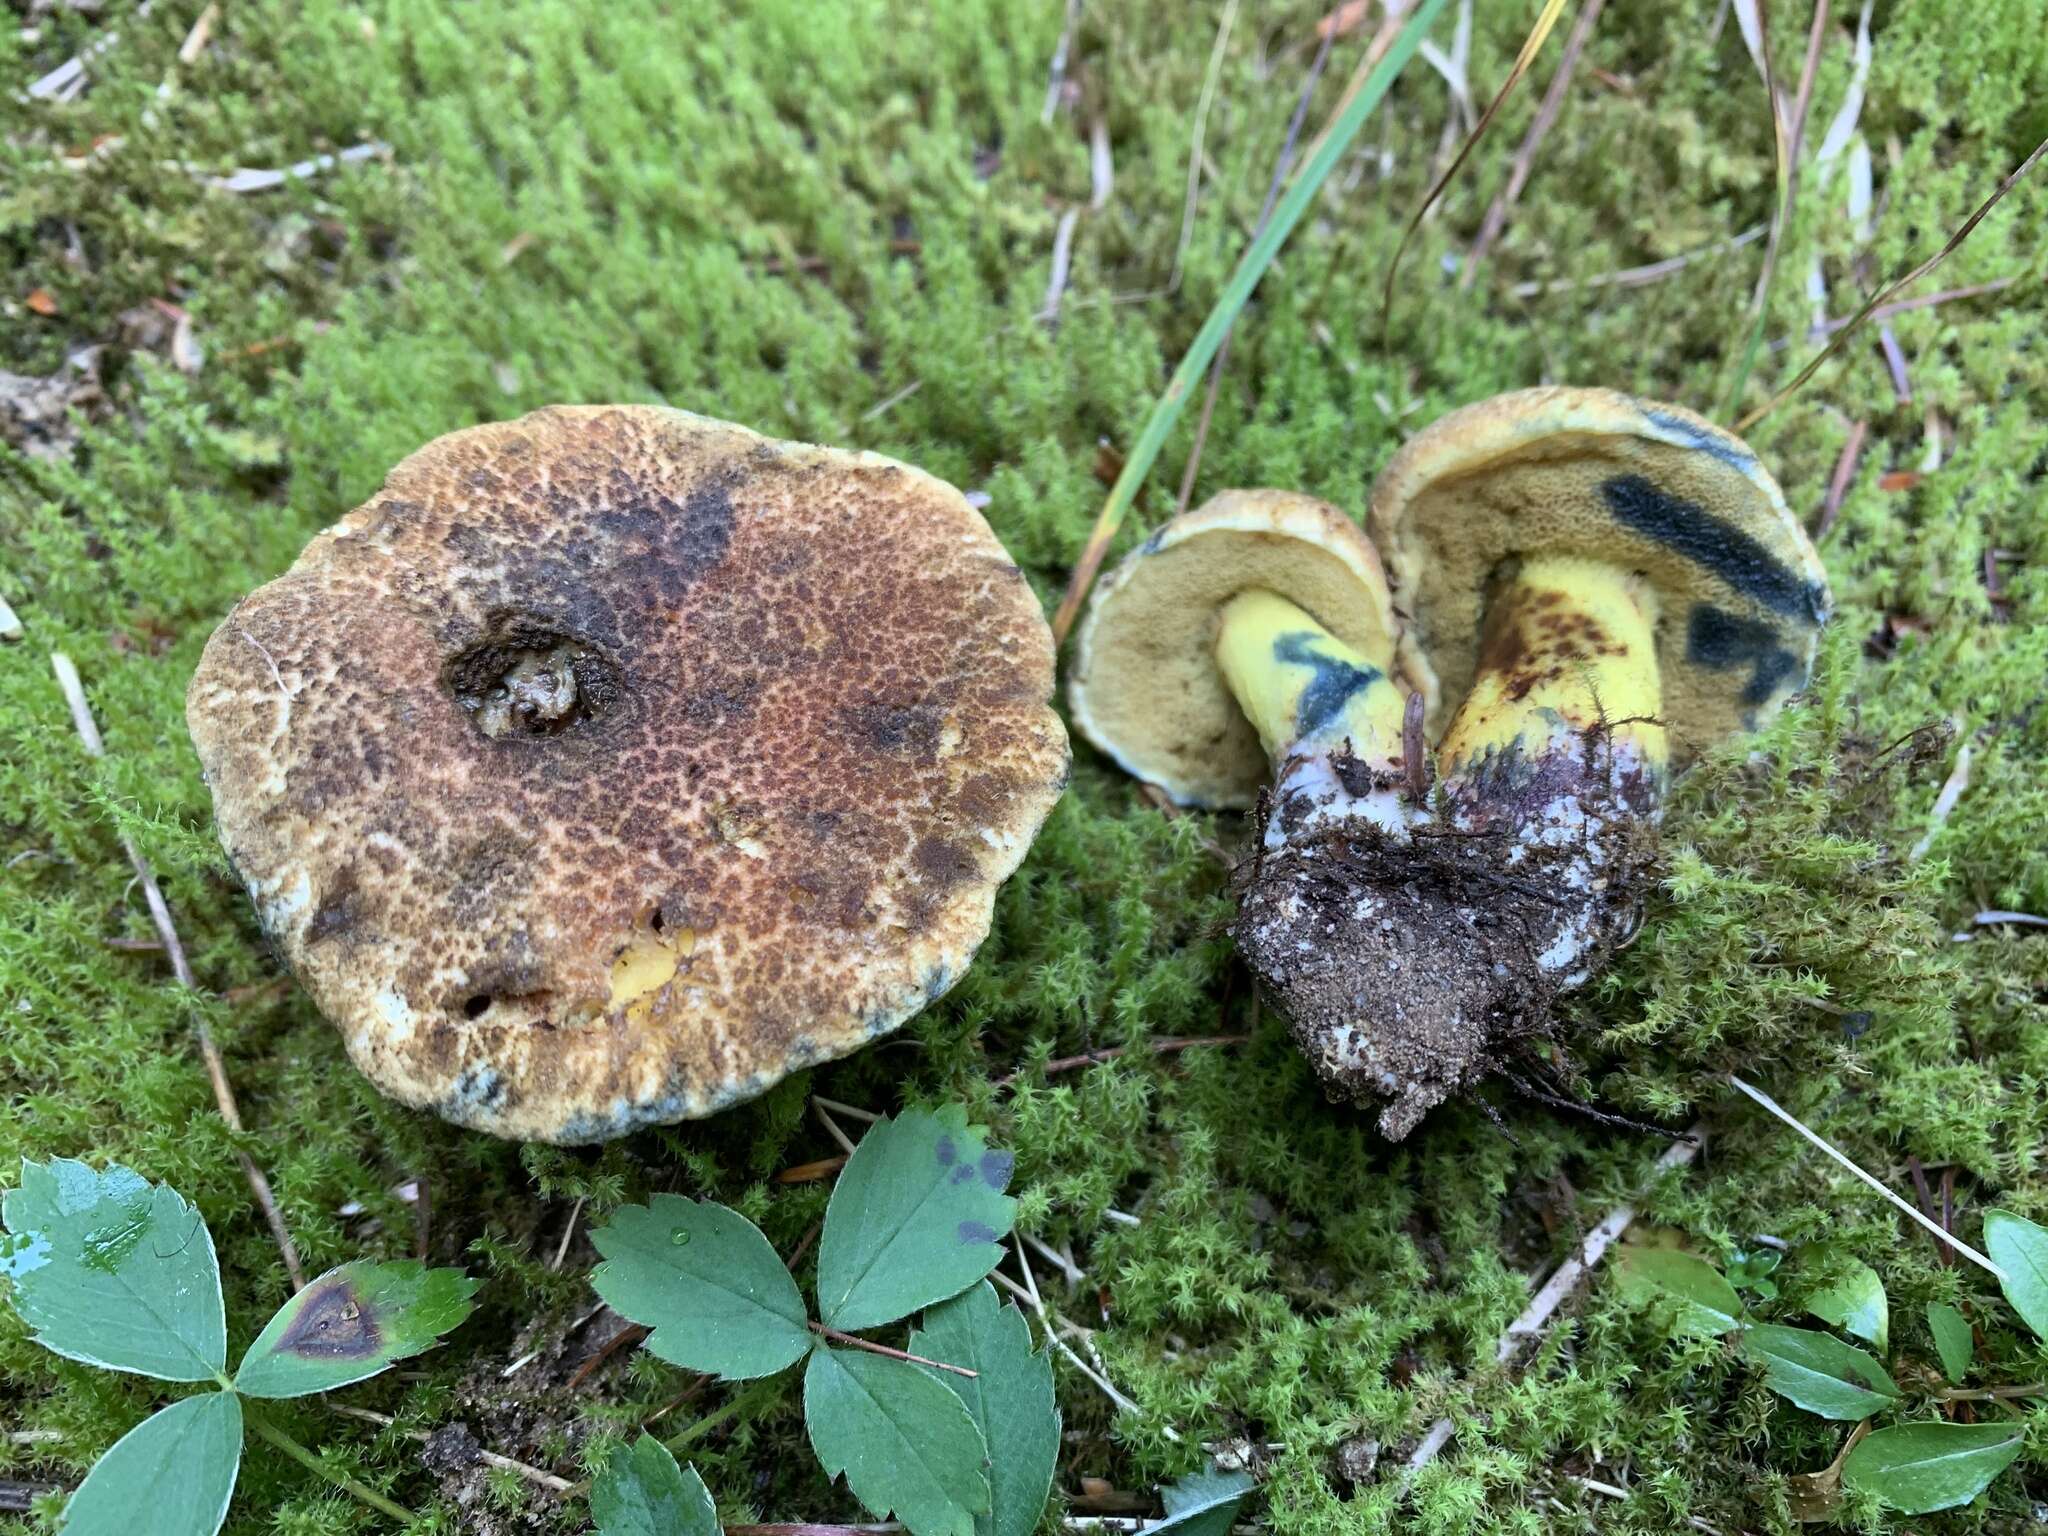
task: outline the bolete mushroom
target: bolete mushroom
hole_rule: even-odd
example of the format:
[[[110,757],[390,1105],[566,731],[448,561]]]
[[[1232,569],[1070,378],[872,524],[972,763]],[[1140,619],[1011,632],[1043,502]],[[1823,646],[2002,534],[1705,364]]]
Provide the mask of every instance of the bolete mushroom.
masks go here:
[[[572,1144],[711,1113],[891,1030],[954,984],[988,931],[996,887],[1014,871],[1066,781],[1066,735],[1050,706],[1054,648],[1034,594],[981,517],[952,486],[888,458],[770,440],[736,426],[658,407],[559,407],[438,438],[397,466],[378,495],[312,541],[291,570],[241,602],[209,641],[188,695],[188,722],[213,791],[220,836],[273,941],[367,1075],[395,1099],[499,1135]]]
[[[1602,390],[1541,389],[1510,394],[1455,412],[1419,434],[1389,463],[1373,490],[1370,526],[1390,572],[1396,621],[1379,650],[1363,645],[1347,664],[1412,681],[1407,700],[1393,684],[1356,687],[1338,740],[1319,748],[1328,773],[1303,772],[1301,747],[1270,736],[1277,772],[1262,834],[1238,871],[1238,949],[1335,1095],[1382,1103],[1381,1130],[1397,1140],[1429,1109],[1548,1035],[1553,999],[1591,977],[1636,924],[1671,766],[1719,737],[1760,726],[1807,678],[1831,600],[1817,556],[1774,482],[1743,443],[1689,412]],[[1231,677],[1243,714],[1261,720],[1260,691],[1287,685],[1279,646],[1269,645],[1262,675],[1255,645]],[[1229,625],[1220,621],[1208,642],[1231,668]],[[1423,745],[1439,730],[1433,788]],[[1138,580],[1139,554],[1114,581]]]

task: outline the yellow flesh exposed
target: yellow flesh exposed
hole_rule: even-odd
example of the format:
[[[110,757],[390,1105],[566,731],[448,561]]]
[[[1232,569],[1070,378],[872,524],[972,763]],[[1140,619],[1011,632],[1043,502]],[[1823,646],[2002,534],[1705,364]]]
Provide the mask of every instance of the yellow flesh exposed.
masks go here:
[[[1380,636],[1367,648],[1355,648],[1337,639],[1303,609],[1270,591],[1257,589],[1238,594],[1223,606],[1216,646],[1217,663],[1237,701],[1275,765],[1304,741],[1333,744],[1348,737],[1357,756],[1377,760],[1400,759],[1404,696],[1389,678],[1393,648],[1391,636]]]
[[[626,1010],[628,1019],[638,1022],[652,1009],[653,996],[675,976],[681,961],[694,950],[695,934],[686,927],[668,935],[644,935],[631,940],[613,962],[610,975],[610,993],[607,1003],[608,1011]]]
[[[1488,605],[1476,678],[1441,741],[1437,761],[1445,774],[1519,743],[1523,753],[1535,753],[1562,732],[1575,735],[1604,724],[1612,729],[1614,743],[1633,745],[1654,769],[1662,769],[1668,760],[1667,731],[1658,720],[1663,700],[1652,632],[1656,617],[1654,596],[1622,569],[1597,561],[1562,556],[1529,558]]]

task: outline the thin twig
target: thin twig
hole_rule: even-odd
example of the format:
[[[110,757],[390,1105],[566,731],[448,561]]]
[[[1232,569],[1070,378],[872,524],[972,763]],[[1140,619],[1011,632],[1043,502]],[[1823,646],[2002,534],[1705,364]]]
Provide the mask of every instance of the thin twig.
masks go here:
[[[534,1466],[486,1449],[478,1448],[478,1456],[485,1464],[514,1473],[542,1488],[558,1493],[566,1493],[575,1486],[571,1481]],[[388,1429],[396,1428],[396,1421],[393,1417],[368,1409],[329,1401],[325,1404],[332,1412]],[[426,1443],[433,1438],[430,1432],[414,1429],[398,1429],[399,1433],[417,1443]]]
[[[200,993],[167,905],[150,864],[126,832],[118,832],[118,840],[135,873],[151,917],[171,963],[176,983],[196,998]],[[235,1154],[281,1253],[295,1293],[306,1284],[298,1253],[267,1177],[249,1154],[237,1148]],[[50,663],[88,756],[102,761],[108,756],[76,667],[65,653],[52,652]],[[195,1006],[193,1016],[197,1041],[220,1116],[233,1134],[244,1134],[244,1127],[222,1057],[204,1015]]]
[[[1559,64],[1535,116],[1515,156],[1507,182],[1488,207],[1479,232],[1468,253],[1458,284],[1460,292],[1469,291],[1492,244],[1499,236],[1531,173],[1539,148],[1560,115],[1578,59],[1590,37],[1606,0],[1586,0],[1564,45]]]
[[[2043,139],[1933,255],[1879,291],[1837,331],[1832,340],[1803,367],[1789,383],[1735,424],[1735,431],[1744,432],[1798,391],[1830,358],[1844,346],[1857,329],[1901,291],[1930,273],[1958,247],[2048,151],[2048,139]]]
[[[1515,297],[1526,298],[1546,294],[1612,287],[1629,288],[1648,286],[1684,270],[1694,261],[1735,251],[1763,237],[1768,231],[1768,224],[1758,224],[1729,238],[1695,250],[1650,263],[1583,278],[1570,278],[1519,282],[1509,290]]]
[[[1731,384],[1724,415],[1735,413],[1760,347],[1784,236],[1794,214],[1800,174],[1804,131],[1828,18],[1829,0],[1816,0],[1803,67],[1789,116],[1780,103],[1771,64],[1763,0],[1757,0],[1761,59],[1776,132],[1779,194],[1752,303],[1755,314]]]
[[[1815,542],[1821,541],[1834,526],[1860,460],[1868,429],[1867,421],[1859,419],[1853,423],[1833,470],[1820,514],[1811,536]]]
[[[1728,1074],[1728,1082],[1831,1158],[1907,1216],[2002,1281],[2009,1277],[2001,1267],[1942,1228],[1793,1116],[1768,1095],[1733,1074]]]
[[[1028,1290],[997,1269],[989,1276],[1037,1315],[1048,1341],[1064,1358],[1102,1391],[1118,1409],[1140,1418],[1144,1417],[1143,1410],[1114,1386],[1105,1375],[1083,1360],[1061,1337],[1053,1314],[1034,1289]],[[1162,1432],[1171,1442],[1180,1443],[1182,1437],[1170,1426],[1162,1426]],[[1030,1274],[1029,1265],[1019,1250],[1019,1262],[1025,1273]]]
[[[979,1377],[977,1371],[885,1346],[827,1326],[812,1320],[808,1325],[810,1330],[836,1343],[899,1360],[922,1365],[970,1378]]]
[[[1953,768],[1942,786],[1930,811],[1928,829],[1909,851],[1909,862],[1916,862],[1926,855],[1970,784],[1971,778],[1972,748],[1969,740],[1963,739],[1959,743]]]
[[[822,1102],[814,1097],[812,1101],[813,1112],[828,1133],[849,1158],[854,1151],[855,1145],[833,1118]]]
[[[1189,1037],[1161,1037],[1134,1048],[1160,1054],[1166,1054],[1203,1046],[1225,1046],[1247,1043],[1251,1037],[1244,1034]],[[1047,1062],[1041,1070],[1043,1075],[1050,1076],[1109,1061],[1128,1053],[1134,1047],[1116,1046]],[[993,1086],[1000,1088],[1009,1086],[1028,1074],[1028,1069],[1018,1069],[996,1080]]]
[[[559,1272],[577,1227],[577,1223],[585,1204],[585,1197],[579,1196],[575,1201],[556,1250],[548,1267],[551,1272]]]
[[[1638,1212],[1633,1203],[1615,1207],[1587,1234],[1576,1254],[1562,1263],[1497,1340],[1494,1357],[1496,1365],[1507,1365],[1525,1342],[1539,1338],[1558,1309],[1632,1223]],[[1705,1125],[1698,1123],[1667,1148],[1654,1165],[1644,1188],[1668,1171],[1690,1165],[1705,1142]],[[1403,1476],[1406,1481],[1434,1459],[1451,1438],[1454,1428],[1451,1418],[1445,1417],[1434,1422],[1408,1460]]]

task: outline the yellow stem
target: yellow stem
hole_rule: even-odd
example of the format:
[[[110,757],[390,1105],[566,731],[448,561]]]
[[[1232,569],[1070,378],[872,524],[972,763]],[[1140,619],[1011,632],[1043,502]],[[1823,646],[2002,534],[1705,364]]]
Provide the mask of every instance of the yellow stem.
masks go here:
[[[1655,599],[1642,583],[1618,567],[1574,556],[1529,558],[1489,604],[1483,630],[1477,676],[1439,745],[1438,762],[1447,775],[1508,750],[1533,756],[1561,738],[1604,726],[1614,744],[1634,746],[1653,768],[1662,769],[1668,758],[1667,734],[1660,721],[1661,689],[1654,644]]]
[[[1216,646],[1217,661],[1234,695],[1276,766],[1298,745],[1334,745],[1348,738],[1354,755],[1367,759],[1399,761],[1404,698],[1390,679],[1392,638],[1383,636],[1366,651],[1337,639],[1303,609],[1269,590],[1254,589],[1236,595],[1223,608]]]

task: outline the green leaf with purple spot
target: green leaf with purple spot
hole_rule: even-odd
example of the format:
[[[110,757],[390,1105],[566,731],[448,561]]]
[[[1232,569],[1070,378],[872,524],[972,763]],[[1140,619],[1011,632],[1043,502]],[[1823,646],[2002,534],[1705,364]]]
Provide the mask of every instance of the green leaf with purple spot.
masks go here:
[[[240,1401],[232,1391],[208,1391],[174,1403],[134,1427],[101,1456],[66,1505],[59,1531],[64,1536],[212,1536],[223,1522],[237,1479],[243,1446],[243,1415]]]
[[[173,1381],[213,1381],[226,1365],[226,1328],[217,1261],[209,1232],[199,1213],[168,1187],[151,1185],[131,1170],[112,1164],[101,1174],[82,1162],[58,1160],[45,1164],[23,1162],[21,1183],[0,1204],[9,1239],[0,1254],[0,1275],[11,1281],[13,1305],[42,1345],[58,1354],[92,1365]]]
[[[236,1390],[251,1397],[286,1398],[327,1391],[376,1375],[398,1360],[423,1352],[470,1315],[477,1282],[456,1268],[429,1269],[416,1260],[383,1262],[355,1261],[321,1275],[279,1309],[244,1356],[234,1380]]]
[[[963,1109],[949,1105],[936,1113],[916,1109],[873,1124],[847,1163],[830,1197],[819,1249],[817,1292],[823,1322],[848,1332],[889,1323],[960,1293],[993,1270],[1015,1219],[1016,1201],[1004,1193],[1012,1174],[1013,1154],[988,1148],[985,1129],[967,1125]]]

